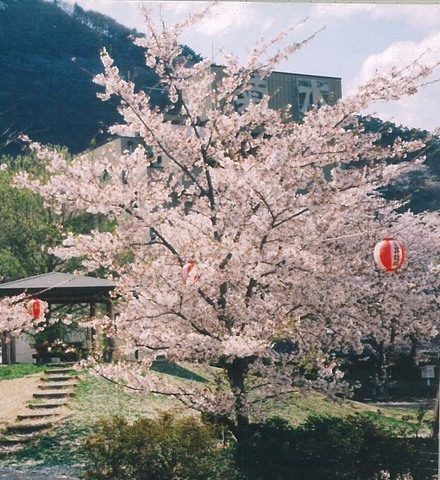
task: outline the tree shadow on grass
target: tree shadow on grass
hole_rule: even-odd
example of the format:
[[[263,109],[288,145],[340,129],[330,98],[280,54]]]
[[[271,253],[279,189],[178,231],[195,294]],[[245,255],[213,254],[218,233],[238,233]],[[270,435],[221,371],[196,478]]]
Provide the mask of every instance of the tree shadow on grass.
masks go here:
[[[197,374],[192,371],[165,359],[159,359],[154,361],[151,368],[154,371],[181,378],[195,381],[203,383],[208,383],[207,379]]]

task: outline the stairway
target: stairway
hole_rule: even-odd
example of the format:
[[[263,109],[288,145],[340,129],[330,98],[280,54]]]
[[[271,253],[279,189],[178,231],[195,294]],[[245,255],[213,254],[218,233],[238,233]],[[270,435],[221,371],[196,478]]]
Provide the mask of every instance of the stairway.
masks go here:
[[[24,444],[35,441],[44,433],[55,427],[56,423],[60,421],[68,412],[67,406],[68,402],[74,395],[74,388],[77,384],[77,372],[72,368],[71,364],[48,364],[46,367],[37,387],[37,391],[33,394],[33,401],[28,404],[25,411],[17,415],[15,421],[6,426],[3,432],[0,433],[0,451],[6,452],[20,448]]]

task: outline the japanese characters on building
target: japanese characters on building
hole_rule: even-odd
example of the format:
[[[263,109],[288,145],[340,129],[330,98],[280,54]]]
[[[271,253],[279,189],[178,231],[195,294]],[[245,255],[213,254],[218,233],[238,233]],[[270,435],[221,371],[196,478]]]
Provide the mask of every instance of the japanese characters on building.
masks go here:
[[[300,120],[307,111],[314,106],[333,105],[340,99],[342,95],[341,78],[280,72],[275,71],[262,80],[258,75],[252,76],[250,82],[250,88],[245,90],[239,94],[235,107],[238,112],[243,111],[250,102],[259,102],[266,95],[270,96],[269,106],[274,109],[279,109],[291,104],[292,120]],[[221,66],[212,65],[211,69],[218,77],[223,75]]]

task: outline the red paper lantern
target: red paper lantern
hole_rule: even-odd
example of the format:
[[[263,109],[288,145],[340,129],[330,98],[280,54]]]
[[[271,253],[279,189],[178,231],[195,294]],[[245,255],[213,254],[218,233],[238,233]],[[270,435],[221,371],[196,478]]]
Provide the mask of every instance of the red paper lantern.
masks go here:
[[[185,264],[183,266],[181,272],[182,279],[185,285],[189,277],[191,270],[195,267],[196,263],[194,260],[190,260]]]
[[[388,237],[376,244],[374,251],[374,258],[377,265],[383,269],[387,271],[392,272],[396,271],[403,263],[405,259],[405,248],[401,242],[390,237]]]
[[[27,310],[28,308],[28,312],[32,317],[34,319],[38,319],[44,316],[45,306],[45,302],[44,302],[39,299],[35,298],[36,299],[31,299],[28,305]]]

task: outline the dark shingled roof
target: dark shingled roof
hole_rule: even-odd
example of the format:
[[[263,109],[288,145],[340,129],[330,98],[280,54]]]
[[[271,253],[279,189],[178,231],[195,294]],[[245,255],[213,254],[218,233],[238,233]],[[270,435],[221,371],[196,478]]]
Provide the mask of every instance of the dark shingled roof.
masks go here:
[[[45,274],[26,278],[10,282],[4,284],[0,284],[0,297],[5,296],[11,296],[25,293],[37,297],[50,303],[88,303],[92,301],[98,301],[109,296],[109,292],[116,287],[109,280],[96,278],[88,276],[80,276],[71,274],[55,272]]]

